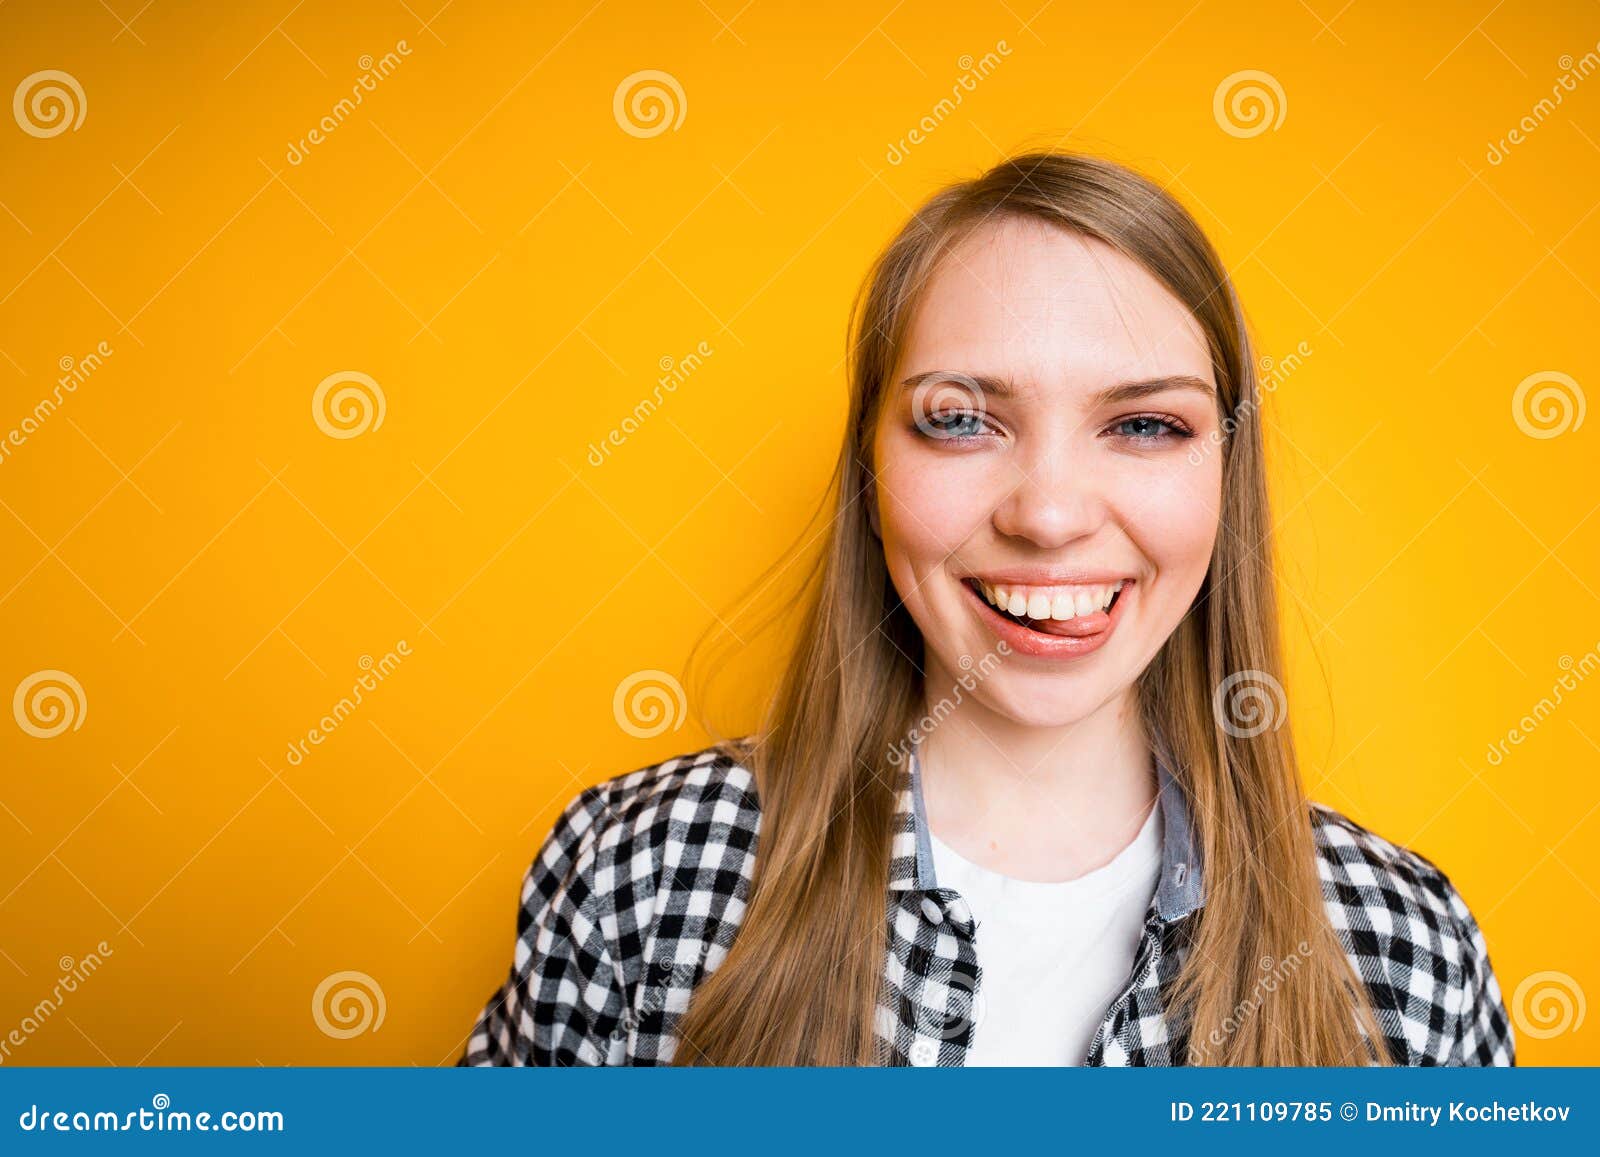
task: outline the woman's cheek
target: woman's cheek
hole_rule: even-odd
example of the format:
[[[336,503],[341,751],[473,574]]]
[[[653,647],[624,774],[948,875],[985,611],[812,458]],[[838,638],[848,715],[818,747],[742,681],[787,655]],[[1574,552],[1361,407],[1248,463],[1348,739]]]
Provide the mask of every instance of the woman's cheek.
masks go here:
[[[1126,489],[1122,508],[1128,513],[1125,526],[1142,553],[1161,571],[1189,574],[1198,583],[1210,561],[1218,529],[1220,502],[1220,471],[1210,462],[1196,465],[1180,459],[1172,468],[1154,473],[1144,472],[1137,486]]]
[[[948,462],[906,460],[929,455],[905,455],[899,460],[885,461],[877,479],[885,556],[898,591],[909,605],[921,606],[923,592],[913,589],[946,565],[947,561],[980,529],[988,513],[980,471],[953,469]]]

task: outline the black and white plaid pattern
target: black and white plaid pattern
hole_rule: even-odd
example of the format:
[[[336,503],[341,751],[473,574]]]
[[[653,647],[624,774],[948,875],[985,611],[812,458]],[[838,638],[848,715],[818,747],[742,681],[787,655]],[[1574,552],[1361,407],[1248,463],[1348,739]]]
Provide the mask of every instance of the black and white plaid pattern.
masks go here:
[[[674,1029],[698,983],[721,963],[733,942],[749,896],[760,817],[752,773],[733,756],[715,748],[671,758],[584,790],[565,808],[523,880],[513,960],[507,979],[487,1002],[457,1064],[463,1065],[669,1065],[681,1046]],[[1374,998],[1386,1049],[1396,1064],[1509,1065],[1514,1063],[1512,1033],[1482,933],[1448,878],[1426,858],[1382,839],[1325,806],[1313,805],[1312,817],[1325,905],[1346,951]],[[980,970],[972,912],[958,892],[937,887],[914,754],[902,775],[887,908],[890,940],[876,1030],[882,1064],[961,1066],[981,1016]],[[1126,989],[1108,1008],[1085,1063],[1105,1066],[1181,1064],[1189,1042],[1162,999],[1187,954],[1191,917],[1204,902],[1202,876],[1186,801],[1178,781],[1158,758],[1164,861]]]

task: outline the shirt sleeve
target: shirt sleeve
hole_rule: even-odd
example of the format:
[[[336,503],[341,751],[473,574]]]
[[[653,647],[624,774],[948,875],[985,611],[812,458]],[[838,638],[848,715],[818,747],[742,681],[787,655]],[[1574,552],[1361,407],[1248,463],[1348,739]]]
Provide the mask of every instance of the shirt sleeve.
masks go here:
[[[1454,886],[1448,886],[1448,896],[1462,955],[1462,1004],[1457,1041],[1452,1052],[1452,1063],[1471,1066],[1511,1066],[1515,1064],[1515,1049],[1511,1023],[1489,955],[1485,938],[1474,916]]]
[[[608,809],[600,789],[591,787],[566,806],[523,877],[512,964],[505,982],[489,997],[456,1066],[526,1065],[553,1066],[620,1064],[625,1048],[623,992],[600,917],[607,899],[596,891],[598,834]]]

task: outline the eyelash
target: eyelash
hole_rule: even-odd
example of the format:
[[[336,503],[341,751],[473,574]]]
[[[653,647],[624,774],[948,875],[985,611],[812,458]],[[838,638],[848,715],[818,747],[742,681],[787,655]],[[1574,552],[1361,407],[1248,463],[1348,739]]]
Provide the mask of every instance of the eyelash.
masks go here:
[[[1119,435],[1133,443],[1152,444],[1169,439],[1186,440],[1194,436],[1193,430],[1176,415],[1158,413],[1140,413],[1120,418],[1106,429],[1114,430],[1134,422],[1155,422],[1165,427],[1167,432],[1163,434],[1125,434]],[[977,440],[982,434],[946,435],[937,433],[914,422],[911,427],[911,432],[927,440],[939,443],[962,445]],[[985,414],[974,410],[944,410],[928,417],[928,426],[939,420],[968,419],[985,420]]]
[[[1194,436],[1193,430],[1185,423],[1174,415],[1157,413],[1141,413],[1119,419],[1111,428],[1115,428],[1134,422],[1149,421],[1158,423],[1166,427],[1169,433],[1162,435],[1123,435],[1132,441],[1137,442],[1151,443],[1171,438],[1186,440]]]

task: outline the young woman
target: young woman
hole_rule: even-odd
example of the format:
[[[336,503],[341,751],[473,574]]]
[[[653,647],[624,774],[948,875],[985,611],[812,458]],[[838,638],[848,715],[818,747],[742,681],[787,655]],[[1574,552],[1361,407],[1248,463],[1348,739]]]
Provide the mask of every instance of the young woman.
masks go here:
[[[759,732],[612,779],[580,793],[563,812],[523,882],[513,965],[471,1034],[460,1064],[1246,1064],[1512,1064],[1513,1038],[1481,930],[1438,867],[1305,797],[1285,719],[1255,362],[1234,286],[1195,221],[1154,183],[1106,160],[1044,152],[1017,157],[929,199],[874,264],[852,316],[850,409],[823,551],[807,582],[802,631]]]

